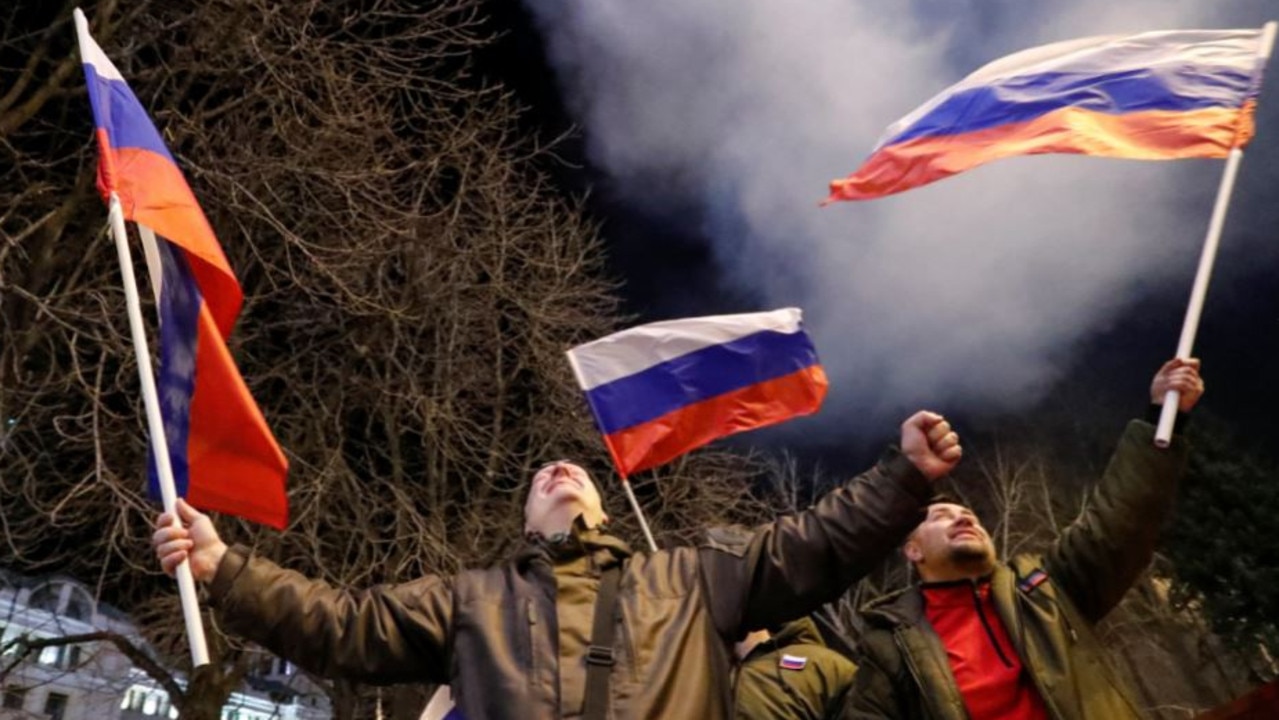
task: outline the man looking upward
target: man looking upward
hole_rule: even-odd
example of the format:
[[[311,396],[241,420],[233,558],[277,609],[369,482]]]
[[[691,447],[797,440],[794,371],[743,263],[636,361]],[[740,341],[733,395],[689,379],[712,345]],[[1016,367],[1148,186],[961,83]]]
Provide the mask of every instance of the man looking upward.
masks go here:
[[[836,598],[873,568],[919,523],[934,480],[946,474],[962,455],[958,437],[941,416],[921,410],[902,424],[900,450],[890,447],[876,467],[829,493],[810,509],[746,533],[712,536],[705,545],[638,554],[605,530],[606,517],[597,488],[585,469],[564,460],[546,465],[533,476],[525,509],[526,544],[510,559],[496,566],[357,591],[335,589],[222,543],[209,518],[179,503],[180,526],[167,513],[159,517],[152,543],[166,573],[188,558],[194,577],[206,583],[226,628],[317,674],[374,683],[421,682],[450,685],[457,706],[468,720],[499,718],[725,719],[732,716],[732,645],[753,629],[778,626]]]
[[[911,534],[902,548],[922,583],[871,603],[862,613],[869,627],[860,646],[857,676],[845,707],[846,720],[885,718],[952,720],[1122,720],[1141,717],[1126,688],[1109,668],[1093,628],[1120,600],[1151,560],[1159,530],[1171,511],[1177,483],[1183,473],[1187,448],[1179,434],[1167,450],[1154,447],[1154,424],[1133,419],[1124,432],[1106,470],[1081,514],[1043,555],[1018,555],[1001,564],[986,530],[972,511],[951,499],[931,503],[925,520]],[[1156,373],[1150,389],[1152,403],[1159,405],[1170,388],[1180,392],[1179,411],[1188,412],[1204,393],[1197,360],[1170,360]]]

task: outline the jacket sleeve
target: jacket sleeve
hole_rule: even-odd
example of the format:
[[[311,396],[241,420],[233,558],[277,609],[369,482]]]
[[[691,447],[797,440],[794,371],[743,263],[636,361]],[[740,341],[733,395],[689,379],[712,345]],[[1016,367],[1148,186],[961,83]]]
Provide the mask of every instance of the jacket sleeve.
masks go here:
[[[840,596],[849,586],[873,570],[922,519],[922,513],[932,486],[907,458],[892,448],[876,467],[826,495],[810,509],[759,528],[738,543],[713,543],[699,549],[699,564],[704,589],[717,630],[729,642],[737,640],[747,632],[793,620]]]
[[[1088,621],[1097,623],[1117,604],[1152,558],[1160,530],[1173,508],[1177,486],[1185,470],[1188,449],[1184,438],[1175,435],[1169,448],[1161,449],[1154,446],[1154,425],[1134,419],[1128,424],[1100,481],[1087,500],[1083,512],[1063,533],[1045,558],[1048,573],[1066,593]]]
[[[449,681],[452,610],[452,582],[432,575],[405,584],[376,587],[358,592],[340,591],[251,555],[246,548],[236,546],[227,551],[210,586],[212,601],[227,628],[303,668],[325,677],[350,679],[377,684],[411,681],[443,684]]]
[[[831,688],[830,696],[823,713],[822,718],[835,718],[839,716],[848,698],[856,676],[857,668],[853,661],[841,654],[832,650],[827,661],[824,665],[827,687]]]
[[[842,720],[885,720],[904,717],[895,700],[896,695],[890,675],[872,659],[867,657],[859,657],[856,672],[852,686],[846,694],[842,712],[838,717]]]

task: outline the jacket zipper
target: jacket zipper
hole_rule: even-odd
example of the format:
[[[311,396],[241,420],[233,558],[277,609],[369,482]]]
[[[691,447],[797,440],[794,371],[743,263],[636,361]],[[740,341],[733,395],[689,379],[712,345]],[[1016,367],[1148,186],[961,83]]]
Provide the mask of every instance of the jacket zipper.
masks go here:
[[[978,616],[987,636],[1005,667],[1012,668],[1014,666],[1000,646],[995,635],[984,610],[976,581],[975,580],[971,586],[973,600]]]

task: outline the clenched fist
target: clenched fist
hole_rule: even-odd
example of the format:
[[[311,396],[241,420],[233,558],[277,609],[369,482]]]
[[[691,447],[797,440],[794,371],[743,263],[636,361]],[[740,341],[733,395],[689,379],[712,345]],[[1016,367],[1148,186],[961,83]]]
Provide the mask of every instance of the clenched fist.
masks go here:
[[[906,420],[901,427],[901,443],[902,452],[928,480],[936,480],[944,476],[952,470],[962,457],[962,449],[957,435],[942,415],[928,411],[919,411]]]

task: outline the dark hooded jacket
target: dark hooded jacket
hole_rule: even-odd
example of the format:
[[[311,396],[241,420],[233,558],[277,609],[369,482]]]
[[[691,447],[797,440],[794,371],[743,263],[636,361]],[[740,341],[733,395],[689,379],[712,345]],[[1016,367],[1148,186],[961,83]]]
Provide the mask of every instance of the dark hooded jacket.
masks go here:
[[[999,617],[1052,718],[1059,720],[1124,720],[1142,717],[1125,686],[1109,666],[1105,652],[1093,628],[1120,600],[1151,560],[1159,531],[1172,510],[1176,487],[1184,471],[1187,449],[1184,439],[1175,436],[1171,447],[1163,451],[1153,446],[1154,425],[1135,420],[1128,425],[1102,477],[1079,516],[1044,555],[1018,555],[995,569],[990,588]],[[845,720],[880,718],[966,720],[968,716],[940,638],[927,622],[920,590],[916,586],[873,602],[861,612],[868,626],[857,655],[859,670],[844,713]]]
[[[613,564],[622,568],[616,615],[616,661],[609,674],[611,719],[669,718],[699,720],[731,717],[731,646],[753,628],[773,626],[806,614],[837,597],[891,552],[920,520],[931,489],[927,481],[903,455],[891,450],[877,467],[827,495],[810,509],[747,533],[713,533],[703,546],[635,554],[619,539],[579,526],[566,543],[534,543],[500,566],[356,592],[337,590],[234,548],[226,555],[209,590],[226,628],[317,674],[383,684],[402,682],[447,683],[467,720],[580,717],[586,649],[600,572]]]
[[[813,620],[802,618],[785,625],[769,638],[752,649],[742,662],[736,681],[737,719],[742,720],[823,720],[837,717],[843,706],[846,693],[852,684],[856,667],[846,656],[826,646]]]

